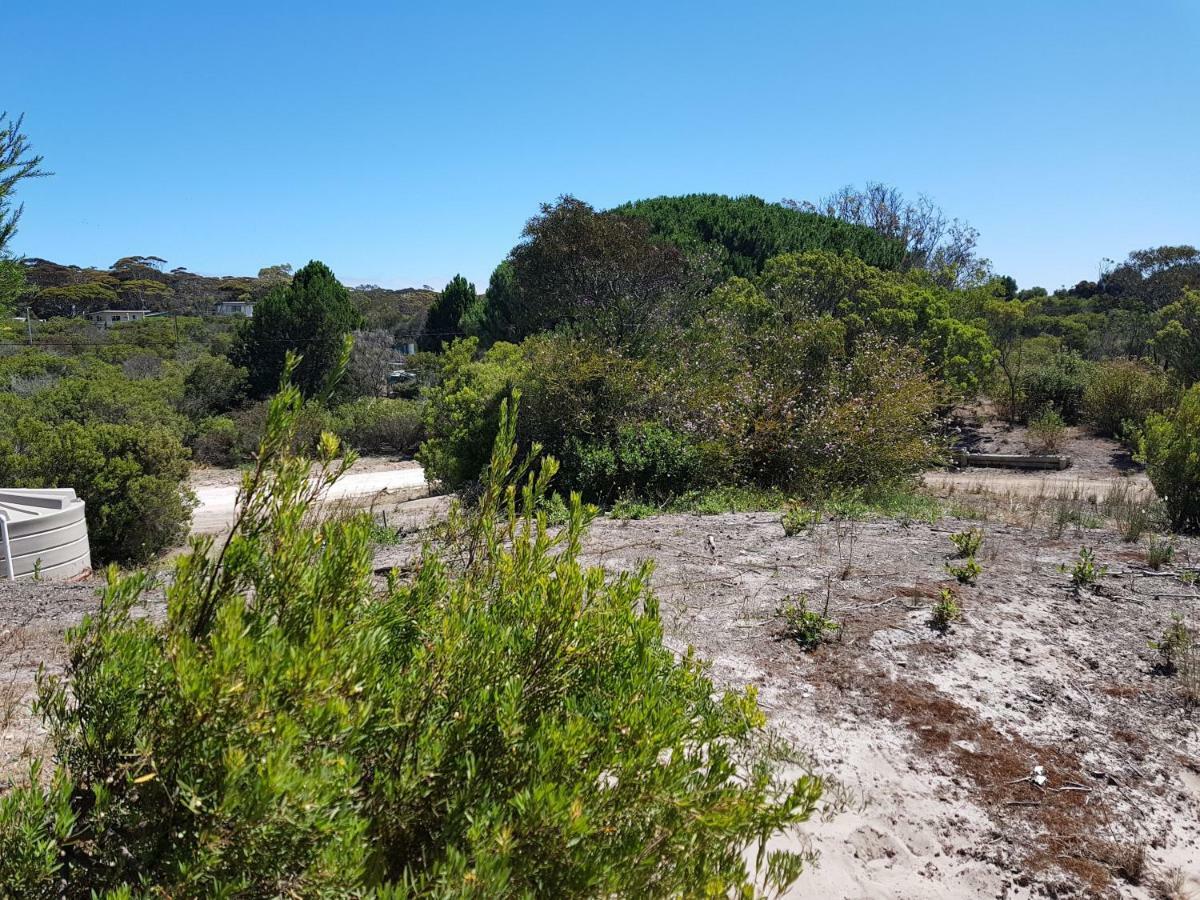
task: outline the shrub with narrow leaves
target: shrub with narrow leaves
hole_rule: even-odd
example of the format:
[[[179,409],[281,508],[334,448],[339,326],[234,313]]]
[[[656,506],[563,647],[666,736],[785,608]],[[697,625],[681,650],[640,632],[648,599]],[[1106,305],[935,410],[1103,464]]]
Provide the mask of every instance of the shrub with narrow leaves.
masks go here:
[[[407,581],[394,572],[382,590],[375,582],[366,517],[313,525],[312,506],[349,463],[332,435],[322,437],[317,466],[290,451],[303,401],[290,385],[272,400],[255,468],[244,475],[236,527],[223,545],[197,538],[167,586],[167,615],[161,623],[136,614],[149,577],[111,575],[98,611],[70,634],[66,671],[43,682],[40,701],[58,765],[48,783],[36,776],[0,804],[0,895],[21,897],[164,896],[414,897],[419,896],[744,896],[757,876],[766,890],[782,890],[798,876],[803,856],[766,847],[766,840],[812,814],[822,789],[816,777],[783,780],[752,690],[717,692],[698,659],[666,648],[647,568],[614,578],[579,563],[581,540],[594,511],[572,496],[566,523],[552,530],[541,513],[555,461],[517,461],[513,421],[505,409],[477,508],[456,508]]]

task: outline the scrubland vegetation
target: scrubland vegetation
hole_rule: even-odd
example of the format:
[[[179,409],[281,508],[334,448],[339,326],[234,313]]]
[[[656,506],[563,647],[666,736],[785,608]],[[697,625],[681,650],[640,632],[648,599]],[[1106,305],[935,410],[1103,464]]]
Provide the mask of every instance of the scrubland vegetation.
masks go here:
[[[930,204],[874,183],[811,204],[707,195],[654,198],[600,211],[569,195],[542,206],[481,293],[460,275],[440,292],[345,288],[325,264],[265,267],[256,278],[201,279],[153,257],[129,257],[102,271],[0,257],[0,486],[73,486],[86,502],[94,560],[133,567],[183,543],[193,502],[185,482],[192,465],[244,467],[238,524],[223,543],[193,539],[165,586],[165,620],[138,614],[153,577],[109,571],[99,610],[70,632],[66,669],[38,686],[53,757],[0,800],[0,893],[28,896],[721,895],[791,885],[810,855],[766,845],[817,811],[824,786],[767,729],[754,692],[718,691],[699,658],[666,645],[649,566],[617,576],[583,564],[583,537],[600,510],[625,524],[662,513],[745,514],[767,509],[786,540],[835,542],[838,561],[819,594],[790,592],[772,605],[786,643],[817,659],[848,633],[839,614],[860,611],[832,586],[855,579],[861,520],[872,514],[927,527],[937,587],[920,586],[922,629],[945,645],[973,613],[997,558],[969,503],[919,493],[918,475],[949,460],[956,409],[984,402],[1040,452],[1058,452],[1077,428],[1122,442],[1143,465],[1158,497],[1024,498],[1009,505],[1057,542],[1073,527],[1080,539],[1056,569],[1078,598],[1101,588],[1109,571],[1084,532],[1111,524],[1155,571],[1172,565],[1176,537],[1200,529],[1200,252],[1187,246],[1146,249],[1067,290],[1021,289],[977,254],[975,231]],[[369,517],[314,523],[311,506],[358,452],[411,455],[457,503],[404,572],[376,578]],[[0,252],[17,223],[12,191],[41,168],[15,121],[0,123]],[[1152,644],[1190,704],[1198,701],[1195,630],[1181,618]],[[117,306],[165,313],[102,330],[77,315]],[[252,319],[213,315],[219,299],[254,301]],[[960,519],[947,537],[932,530],[946,516]]]

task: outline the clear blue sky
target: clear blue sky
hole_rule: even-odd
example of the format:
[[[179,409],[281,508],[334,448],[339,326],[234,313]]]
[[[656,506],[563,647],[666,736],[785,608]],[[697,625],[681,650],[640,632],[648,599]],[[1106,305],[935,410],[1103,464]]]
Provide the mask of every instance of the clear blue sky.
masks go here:
[[[871,178],[928,196],[981,230],[981,251],[1022,285],[1055,286],[1094,276],[1099,260],[1153,244],[1200,243],[1200,8],[1196,0],[1049,0],[1005,2],[709,2],[503,3],[223,0],[188,3],[38,1],[6,4],[0,109],[26,113],[26,131],[56,176],[22,188],[27,211],[13,249],[22,254],[103,267],[126,254],[154,254],[198,272],[246,274],[268,264],[323,259],[347,282],[439,286],[460,270],[482,287],[539,203],[568,192],[603,208],[632,198],[700,191],[807,199]]]

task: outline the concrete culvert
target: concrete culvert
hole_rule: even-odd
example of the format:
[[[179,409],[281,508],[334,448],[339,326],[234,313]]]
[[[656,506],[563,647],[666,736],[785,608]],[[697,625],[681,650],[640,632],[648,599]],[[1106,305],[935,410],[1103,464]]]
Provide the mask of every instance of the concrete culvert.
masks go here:
[[[0,489],[0,581],[23,580],[36,577],[57,580],[67,579],[89,571],[91,567],[89,543],[83,501],[78,499],[73,489]]]

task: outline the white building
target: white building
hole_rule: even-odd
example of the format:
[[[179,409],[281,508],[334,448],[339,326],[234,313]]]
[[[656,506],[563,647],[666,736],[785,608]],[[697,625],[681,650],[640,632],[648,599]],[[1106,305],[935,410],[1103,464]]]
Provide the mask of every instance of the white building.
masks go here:
[[[218,302],[216,306],[216,314],[219,315],[253,317],[254,302],[227,300]]]
[[[86,314],[86,320],[105,329],[121,323],[139,321],[145,318],[148,314],[148,310],[121,310],[105,309]]]

